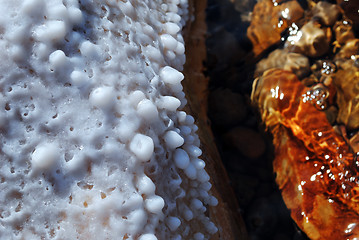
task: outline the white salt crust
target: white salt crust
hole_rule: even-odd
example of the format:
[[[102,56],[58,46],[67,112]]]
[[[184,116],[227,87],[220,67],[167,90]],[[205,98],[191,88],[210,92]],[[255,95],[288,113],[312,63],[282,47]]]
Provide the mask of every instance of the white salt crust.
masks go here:
[[[217,200],[208,193],[211,187],[204,161],[198,158],[202,155],[193,118],[181,110],[186,103],[181,83],[184,78],[182,72],[185,59],[183,38],[180,31],[188,18],[187,0],[120,0],[14,0],[2,2],[0,6],[0,56],[2,60],[0,67],[0,239],[125,239],[151,240],[208,239],[218,230],[208,218],[207,205],[217,205]]]

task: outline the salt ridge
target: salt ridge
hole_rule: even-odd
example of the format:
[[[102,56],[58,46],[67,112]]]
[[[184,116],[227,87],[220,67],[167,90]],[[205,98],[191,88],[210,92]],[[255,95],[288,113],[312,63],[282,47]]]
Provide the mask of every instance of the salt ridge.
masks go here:
[[[211,187],[208,174],[204,170],[205,163],[198,158],[201,154],[194,118],[180,110],[186,103],[181,83],[184,77],[181,72],[185,61],[183,37],[180,32],[188,17],[187,0],[151,1],[121,0],[94,1],[86,0],[15,0],[2,3],[0,10],[0,54],[3,61],[0,65],[0,193],[0,239],[127,239],[151,240],[160,239],[207,239],[218,230],[206,215],[208,205],[217,205],[217,200],[208,193]]]

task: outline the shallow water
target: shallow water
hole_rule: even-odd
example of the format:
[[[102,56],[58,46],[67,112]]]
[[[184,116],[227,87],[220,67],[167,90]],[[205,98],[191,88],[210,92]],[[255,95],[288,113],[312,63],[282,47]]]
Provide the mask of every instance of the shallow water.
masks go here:
[[[274,155],[271,135],[264,131],[264,126],[261,122],[257,110],[253,108],[250,102],[250,96],[256,63],[263,57],[267,56],[272,50],[283,46],[283,41],[278,42],[258,57],[254,57],[252,43],[247,37],[246,32],[250,24],[250,14],[256,2],[252,0],[236,0],[232,2],[225,0],[209,0],[207,11],[208,37],[206,42],[208,59],[206,63],[207,70],[206,74],[210,77],[209,114],[212,123],[212,127],[222,159],[227,169],[236,193],[250,239],[262,239],[291,240],[308,239],[304,233],[298,228],[290,216],[290,212],[286,207],[276,184],[272,166]],[[308,6],[306,1],[297,1],[305,10]],[[333,3],[336,1],[327,1]]]

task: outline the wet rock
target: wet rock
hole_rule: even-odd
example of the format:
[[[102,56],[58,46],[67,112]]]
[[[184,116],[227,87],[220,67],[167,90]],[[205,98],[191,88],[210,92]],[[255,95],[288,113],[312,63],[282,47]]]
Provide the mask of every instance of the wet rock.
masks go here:
[[[319,79],[313,74],[311,74],[311,75],[305,78],[301,81],[304,85],[308,87],[313,85],[319,83]]]
[[[240,94],[232,92],[230,89],[217,89],[209,94],[209,114],[214,124],[221,126],[232,126],[239,123],[246,117],[247,109],[246,104],[245,106],[243,98]]]
[[[336,126],[336,129],[338,133],[342,135],[346,142],[349,143],[350,146],[352,151],[357,155],[359,154],[359,134],[358,129],[353,130],[348,132],[344,125],[339,125],[341,126]]]
[[[311,70],[313,74],[318,80],[319,82],[323,82],[325,77],[329,76],[337,71],[337,67],[335,63],[333,61],[327,60],[318,60],[311,66]]]
[[[329,122],[329,123],[333,125],[335,122],[338,115],[338,108],[335,106],[333,105],[329,107],[329,108],[325,110],[326,115]]]
[[[353,151],[353,152],[358,153],[359,153],[359,134],[358,132],[356,133],[350,138],[349,143]]]
[[[325,25],[328,26],[332,26],[336,22],[340,15],[340,8],[335,4],[327,3],[329,2],[319,1],[314,7],[312,11],[314,19],[315,18],[320,19],[320,22]]]
[[[354,32],[353,33],[352,25],[350,20],[343,20],[341,21],[337,21],[335,24],[333,28],[334,30],[336,41],[333,43],[335,44],[340,47],[340,46],[344,45],[350,40],[355,39]]]
[[[296,74],[299,79],[300,79],[307,75],[310,71],[309,61],[308,58],[303,55],[296,53],[288,53],[288,55],[286,57],[286,62],[283,69],[286,70],[291,71],[295,74]]]
[[[338,72],[334,75],[333,82],[337,89],[337,103],[339,110],[337,118],[337,122],[340,124],[346,125],[347,130],[351,130],[359,128],[359,69],[356,67],[354,67],[354,60],[347,60],[340,65]]]
[[[297,35],[287,39],[286,45],[290,51],[300,53],[307,56],[312,57],[318,57],[324,55],[329,49],[331,39],[332,35],[330,28],[323,28],[318,22],[310,21],[304,25],[296,34]]]
[[[348,40],[345,44],[336,55],[334,59],[337,61],[343,59],[349,59],[354,55],[358,55],[359,53],[359,39],[350,39],[352,40]]]
[[[224,141],[230,146],[234,147],[236,149],[242,154],[247,157],[254,159],[259,157],[265,152],[266,146],[262,136],[257,132],[251,129],[247,128],[240,127],[236,127],[227,132],[224,137]]]
[[[251,0],[231,0],[232,4],[233,3],[236,10],[237,11],[240,13],[242,21],[250,21],[250,16],[252,11],[255,4],[255,1]]]
[[[277,49],[270,53],[268,57],[260,61],[257,65],[256,71],[254,77],[258,77],[263,74],[263,72],[271,68],[281,68],[285,70],[291,71],[297,75],[300,79],[307,75],[310,71],[310,67],[308,58],[302,54],[296,53],[291,53],[286,50],[281,49]]]
[[[338,4],[340,4],[340,6],[344,11],[345,15],[353,21],[353,24],[357,31],[359,28],[359,13],[358,15],[359,7],[358,0],[337,0]]]
[[[291,1],[280,4],[280,1],[262,0],[257,3],[254,7],[252,15],[252,20],[250,25],[247,31],[247,36],[251,41],[253,45],[253,51],[256,56],[260,55],[264,51],[274,44],[278,43],[281,38],[281,34],[288,26],[302,17],[304,12],[303,10],[297,1]]]
[[[281,49],[277,49],[275,50],[269,54],[267,58],[265,58],[258,62],[257,66],[256,64],[256,69],[254,77],[256,77],[255,78],[260,76],[267,70],[273,68],[279,68],[283,67],[286,61],[286,56],[288,53],[288,51]]]

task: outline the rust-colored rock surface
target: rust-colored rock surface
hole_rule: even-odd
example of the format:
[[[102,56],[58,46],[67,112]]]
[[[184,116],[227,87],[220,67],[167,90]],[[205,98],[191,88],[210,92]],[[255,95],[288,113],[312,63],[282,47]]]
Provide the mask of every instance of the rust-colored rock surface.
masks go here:
[[[359,129],[359,68],[355,67],[352,60],[348,60],[341,64],[338,72],[334,76],[334,83],[337,88],[337,104],[340,106],[337,121],[340,124],[346,125],[348,130]]]
[[[276,181],[282,192],[283,198],[287,206],[291,211],[291,215],[299,227],[312,239],[326,239],[330,240],[347,239],[357,239],[359,235],[359,208],[358,204],[359,198],[359,175],[354,155],[343,137],[335,131],[328,121],[324,112],[315,107],[316,102],[324,96],[315,93],[315,89],[305,87],[298,79],[295,74],[284,70],[273,69],[265,72],[262,77],[255,81],[252,94],[252,99],[259,108],[264,122],[273,135],[273,142],[275,149],[275,159],[272,167],[277,175]]]
[[[257,56],[267,49],[271,46],[277,43],[281,40],[281,33],[289,26],[294,22],[301,18],[304,12],[300,5],[299,5],[297,1],[292,1],[281,3],[281,1],[261,0],[255,6],[253,10],[252,16],[251,23],[247,31],[247,36],[251,41],[253,45],[253,53]]]

